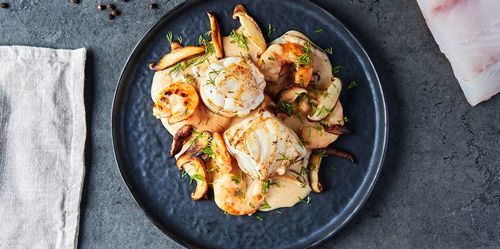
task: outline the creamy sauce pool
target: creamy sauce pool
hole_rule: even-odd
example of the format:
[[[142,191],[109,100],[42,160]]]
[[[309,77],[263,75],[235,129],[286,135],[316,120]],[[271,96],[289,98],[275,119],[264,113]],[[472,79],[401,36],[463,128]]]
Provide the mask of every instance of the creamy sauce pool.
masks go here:
[[[276,176],[270,178],[271,185],[266,194],[265,200],[271,208],[260,208],[259,211],[270,211],[278,208],[295,206],[301,199],[306,198],[311,191],[307,174],[300,175],[302,167],[307,168],[310,155],[312,151],[308,149],[304,158],[287,169],[284,175]],[[193,125],[197,131],[208,130],[214,132],[223,132],[233,125],[247,117],[237,117],[229,118],[210,112],[201,100],[198,107],[192,116],[184,121],[169,125],[166,119],[161,119],[162,123],[172,136],[183,126],[187,124]],[[175,72],[171,72],[171,67],[155,73],[152,84],[151,91],[151,96],[154,102],[159,93],[170,84],[179,81],[191,84],[198,89],[203,74],[210,64],[217,60],[214,54],[210,54],[206,60],[198,65],[195,63],[182,70]],[[258,60],[257,53],[257,48],[248,41],[248,51],[240,47],[235,43],[231,43],[232,37],[225,36],[223,40],[224,57],[238,57],[243,56],[250,59],[257,65]],[[316,54],[312,54],[314,71],[318,71],[322,79],[319,86],[326,87],[329,83],[328,79],[333,76],[331,64],[326,55]],[[282,118],[282,120],[298,134],[300,135],[302,123],[298,123],[298,119]],[[306,36],[299,32],[295,31],[289,31],[288,33],[310,41]],[[342,117],[342,107],[335,109],[335,118]],[[210,159],[206,161],[208,169],[214,166]],[[248,176],[244,178],[248,186],[253,180]],[[178,155],[182,154],[189,146],[187,142],[183,149]],[[283,43],[283,39],[279,38],[272,43]],[[213,178],[215,173],[209,173],[209,182]]]

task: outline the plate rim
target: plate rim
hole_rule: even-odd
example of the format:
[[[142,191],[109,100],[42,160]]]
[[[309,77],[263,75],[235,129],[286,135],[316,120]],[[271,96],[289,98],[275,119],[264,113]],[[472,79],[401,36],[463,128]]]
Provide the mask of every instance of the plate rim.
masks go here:
[[[340,219],[339,225],[321,238],[317,240],[311,241],[307,248],[315,247],[331,238],[348,224],[358,213],[367,201],[375,186],[384,164],[387,151],[389,134],[389,116],[387,103],[382,85],[376,69],[369,55],[354,34],[337,18],[331,13],[313,1],[303,1],[304,4],[310,4],[314,6],[326,16],[334,20],[339,24],[342,31],[352,38],[354,45],[358,47],[361,56],[366,60],[367,64],[368,74],[374,76],[374,86],[377,90],[375,95],[380,101],[376,110],[380,111],[381,116],[380,141],[375,141],[374,151],[378,151],[380,158],[376,163],[376,168],[374,173],[370,180],[367,184],[362,184],[358,191],[362,190],[360,196],[361,200],[354,204],[352,210],[346,215]],[[133,48],[126,60],[115,88],[111,110],[111,131],[113,151],[116,166],[121,174],[121,179],[126,185],[128,190],[147,218],[161,231],[171,239],[182,246],[190,248],[201,248],[196,246],[188,241],[184,240],[160,224],[147,209],[145,204],[139,198],[137,193],[133,189],[128,178],[120,165],[122,159],[118,148],[117,129],[118,116],[117,111],[117,100],[119,91],[123,83],[124,77],[126,70],[130,67],[131,59],[136,56],[137,50],[154,29],[163,22],[163,20],[185,6],[201,0],[188,0],[178,4],[164,14],[141,36],[139,40]]]

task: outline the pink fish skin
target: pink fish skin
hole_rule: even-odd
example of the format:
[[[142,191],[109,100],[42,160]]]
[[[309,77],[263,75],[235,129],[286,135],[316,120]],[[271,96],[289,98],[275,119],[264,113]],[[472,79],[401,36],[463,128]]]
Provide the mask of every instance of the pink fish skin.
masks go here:
[[[469,103],[473,106],[492,97],[500,91],[500,0],[417,0],[424,17],[431,32],[441,50],[449,60],[455,75]]]

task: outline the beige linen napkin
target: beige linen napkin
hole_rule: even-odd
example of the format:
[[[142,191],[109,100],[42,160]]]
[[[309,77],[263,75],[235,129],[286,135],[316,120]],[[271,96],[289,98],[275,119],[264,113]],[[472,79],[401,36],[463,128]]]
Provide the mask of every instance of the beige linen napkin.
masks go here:
[[[18,46],[0,46],[0,248],[75,248],[77,244],[81,194],[84,175],[84,146],[86,135],[85,113],[83,95],[86,49],[68,50],[59,50]]]

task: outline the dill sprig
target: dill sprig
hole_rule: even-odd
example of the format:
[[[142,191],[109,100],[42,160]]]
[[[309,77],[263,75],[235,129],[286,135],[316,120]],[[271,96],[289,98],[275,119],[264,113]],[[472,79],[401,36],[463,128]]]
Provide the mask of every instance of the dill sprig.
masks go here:
[[[248,51],[249,50],[248,45],[248,43],[243,35],[239,34],[238,35],[234,29],[233,29],[230,34],[230,37],[234,39],[231,40],[231,43],[236,43],[238,46],[239,47],[244,49]]]

